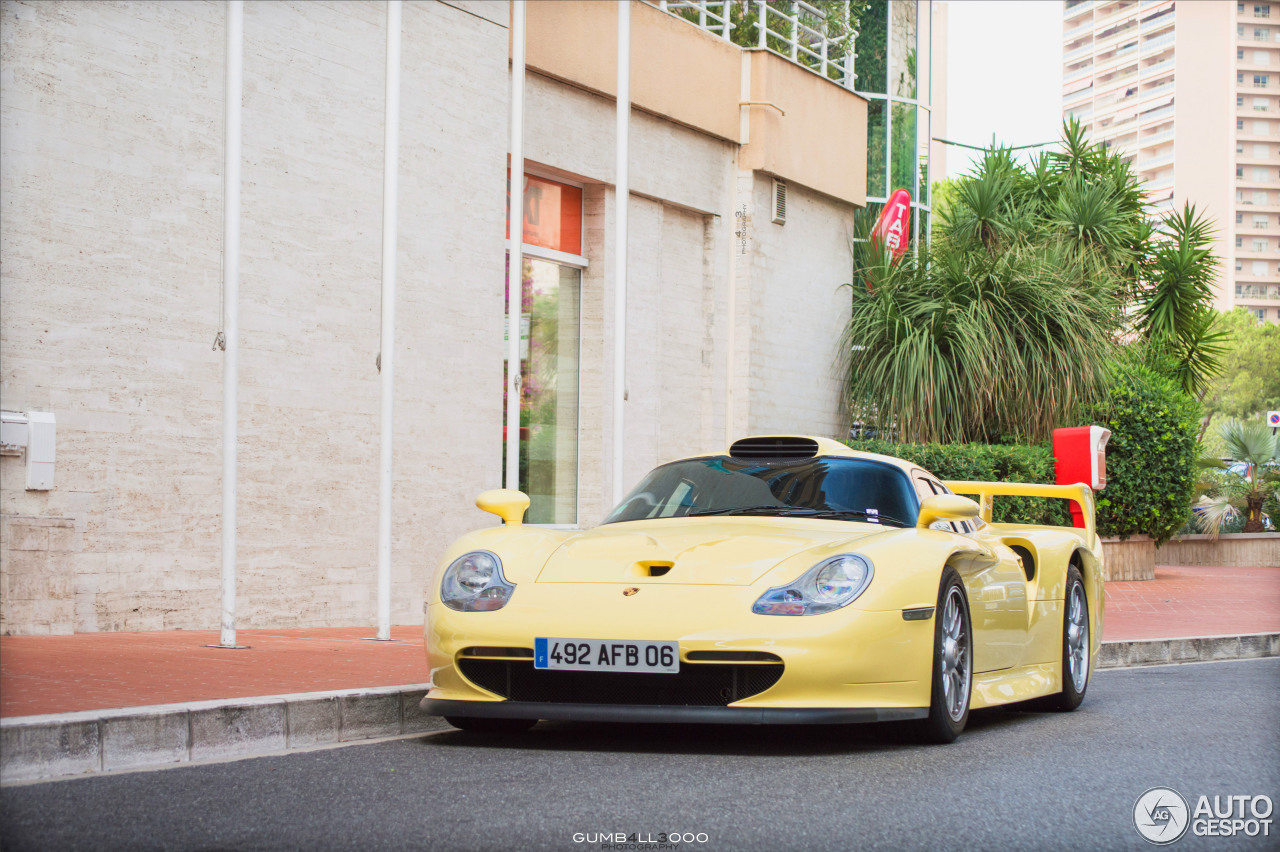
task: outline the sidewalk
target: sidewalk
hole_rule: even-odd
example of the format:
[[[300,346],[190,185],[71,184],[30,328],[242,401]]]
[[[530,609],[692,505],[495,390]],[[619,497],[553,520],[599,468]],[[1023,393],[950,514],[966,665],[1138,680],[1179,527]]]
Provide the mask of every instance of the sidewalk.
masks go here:
[[[236,641],[250,648],[237,650],[204,647],[219,642],[218,632],[179,631],[0,637],[0,718],[221,699],[427,683],[428,678],[420,626],[392,627],[392,642],[369,641],[373,628],[238,631]],[[1155,581],[1108,583],[1103,642],[1253,634],[1280,632],[1280,567],[1270,568],[1157,567]]]
[[[372,628],[238,631],[236,640],[249,648],[238,650],[205,647],[220,640],[214,630],[0,637],[0,780],[5,783],[272,752],[379,737],[413,734],[445,725],[417,709],[429,679],[419,626],[392,627],[392,641],[370,641]],[[1280,568],[1157,567],[1155,581],[1108,583],[1100,668],[1280,655]]]

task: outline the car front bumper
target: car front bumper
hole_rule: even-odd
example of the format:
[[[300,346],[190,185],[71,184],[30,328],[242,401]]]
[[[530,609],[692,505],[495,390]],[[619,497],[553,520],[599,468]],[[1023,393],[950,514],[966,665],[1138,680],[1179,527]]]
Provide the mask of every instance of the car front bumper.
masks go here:
[[[790,708],[768,707],[715,707],[668,705],[622,705],[503,701],[474,701],[438,699],[427,696],[418,705],[427,714],[451,717],[530,719],[557,721],[694,724],[791,725],[814,724],[854,724],[913,720],[927,717],[929,708]]]

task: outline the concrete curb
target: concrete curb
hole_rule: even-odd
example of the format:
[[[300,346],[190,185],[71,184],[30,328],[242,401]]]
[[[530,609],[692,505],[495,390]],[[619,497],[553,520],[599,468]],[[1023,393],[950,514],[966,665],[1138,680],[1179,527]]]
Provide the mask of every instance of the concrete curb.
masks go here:
[[[1220,661],[1280,656],[1280,633],[1256,633],[1252,634],[1146,640],[1129,640],[1103,643],[1096,665],[1098,669],[1160,665],[1175,663]]]
[[[427,715],[417,708],[429,685],[411,685],[174,704],[0,719],[0,784],[6,784],[229,758],[438,730],[448,726],[441,718]],[[1096,666],[1100,669],[1280,656],[1280,632],[1225,636],[1103,642]]]
[[[0,784],[227,758],[429,731],[445,727],[443,720],[417,709],[429,685],[412,685],[197,702],[0,719]]]

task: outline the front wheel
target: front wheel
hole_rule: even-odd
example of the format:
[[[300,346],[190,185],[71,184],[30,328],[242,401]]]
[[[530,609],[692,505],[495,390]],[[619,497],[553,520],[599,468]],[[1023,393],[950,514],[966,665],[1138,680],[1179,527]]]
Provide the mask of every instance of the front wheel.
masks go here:
[[[521,733],[530,729],[536,724],[537,720],[531,719],[488,718],[474,717],[446,716],[444,720],[451,725],[462,730],[477,733],[502,734],[512,734]]]
[[[928,717],[916,724],[920,740],[936,743],[951,743],[967,725],[971,695],[973,666],[971,621],[967,599],[961,579],[955,570],[949,566],[943,572],[935,618],[935,628],[930,711]]]

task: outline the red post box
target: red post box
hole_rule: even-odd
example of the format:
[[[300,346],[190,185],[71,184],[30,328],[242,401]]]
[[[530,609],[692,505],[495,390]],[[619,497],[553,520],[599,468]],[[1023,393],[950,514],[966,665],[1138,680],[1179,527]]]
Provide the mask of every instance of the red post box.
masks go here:
[[[1053,430],[1053,451],[1055,459],[1055,479],[1057,484],[1070,484],[1083,483],[1095,490],[1105,489],[1106,483],[1105,449],[1112,432],[1107,429],[1094,425],[1089,426],[1062,428]],[[1072,500],[1070,504],[1074,526],[1081,528],[1085,526],[1082,513],[1078,504]]]

